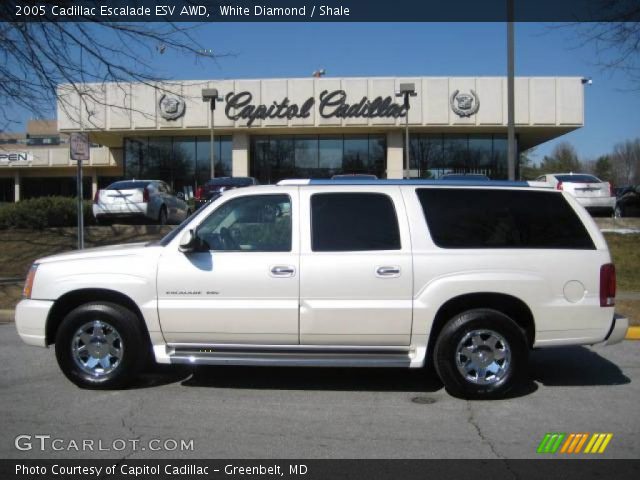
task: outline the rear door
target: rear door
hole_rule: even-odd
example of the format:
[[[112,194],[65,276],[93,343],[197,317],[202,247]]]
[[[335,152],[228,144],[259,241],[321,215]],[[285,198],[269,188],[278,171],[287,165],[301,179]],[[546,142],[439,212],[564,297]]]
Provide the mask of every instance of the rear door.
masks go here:
[[[351,186],[333,187],[329,186],[315,187],[300,188],[301,220],[300,293],[300,343],[332,345],[409,345],[411,338],[412,310],[412,270],[411,249],[406,215],[399,187],[365,187]]]

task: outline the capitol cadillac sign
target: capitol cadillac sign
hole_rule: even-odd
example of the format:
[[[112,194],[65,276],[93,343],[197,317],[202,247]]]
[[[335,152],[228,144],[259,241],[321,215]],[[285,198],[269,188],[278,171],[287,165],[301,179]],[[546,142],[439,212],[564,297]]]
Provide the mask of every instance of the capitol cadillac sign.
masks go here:
[[[379,96],[372,99],[364,96],[355,102],[348,102],[347,93],[343,90],[337,90],[331,91],[325,90],[320,93],[317,102],[315,97],[310,97],[301,103],[296,103],[285,97],[279,101],[274,101],[270,104],[254,104],[253,95],[250,91],[234,92],[228,93],[225,98],[225,114],[228,119],[236,121],[240,120],[245,121],[247,126],[251,126],[256,120],[279,119],[307,118],[311,115],[312,109],[317,103],[320,115],[324,118],[401,118],[407,115],[407,109],[401,104],[396,103],[391,96]],[[183,99],[174,95],[162,95],[158,104],[160,115],[166,120],[175,120],[181,117],[185,111],[185,103]]]
[[[0,150],[0,165],[10,165],[16,163],[28,163],[32,162],[33,158],[32,152],[26,151],[18,151],[14,152],[10,151],[4,151]]]
[[[351,103],[345,90],[324,90],[319,94],[318,99],[310,97],[301,103],[296,103],[285,97],[279,101],[274,101],[270,104],[257,104],[253,102],[253,95],[250,91],[231,92],[226,95],[224,112],[227,118],[234,121],[246,121],[246,125],[250,128],[256,120],[308,118],[311,114],[313,107],[317,104],[320,117],[326,118],[404,118],[407,114],[407,108],[402,104],[395,102],[392,96],[378,96],[372,99],[365,96]],[[469,94],[456,90],[450,98],[450,105],[453,112],[461,117],[469,117],[477,113],[480,105],[479,97],[473,89]],[[176,120],[185,114],[185,101],[181,97],[171,94],[163,94],[158,103],[158,109],[162,117],[166,120]]]

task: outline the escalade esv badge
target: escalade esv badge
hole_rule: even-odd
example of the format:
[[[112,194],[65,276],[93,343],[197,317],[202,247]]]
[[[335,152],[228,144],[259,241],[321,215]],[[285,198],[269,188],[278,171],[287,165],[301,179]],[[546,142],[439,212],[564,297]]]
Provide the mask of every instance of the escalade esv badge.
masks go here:
[[[469,117],[478,112],[480,104],[479,98],[475,91],[471,88],[470,93],[462,93],[458,90],[454,91],[450,98],[450,105],[452,110],[460,117]]]

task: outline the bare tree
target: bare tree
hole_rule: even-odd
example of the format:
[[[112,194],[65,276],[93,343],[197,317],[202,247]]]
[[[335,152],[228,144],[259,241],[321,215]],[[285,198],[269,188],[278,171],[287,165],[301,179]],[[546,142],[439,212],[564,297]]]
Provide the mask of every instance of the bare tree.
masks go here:
[[[195,57],[214,61],[220,56],[202,48],[192,36],[193,26],[168,22],[135,23],[129,22],[106,22],[94,17],[79,17],[79,22],[61,22],[47,14],[42,21],[24,21],[22,17],[17,17],[14,2],[0,2],[0,74],[0,131],[8,128],[14,121],[14,111],[25,110],[37,118],[51,117],[56,109],[56,101],[60,96],[60,106],[70,118],[76,120],[82,108],[91,118],[91,110],[96,104],[125,109],[129,108],[127,101],[108,106],[104,92],[106,83],[122,85],[128,82],[138,82],[162,89],[171,78],[158,72],[151,61],[154,55],[172,50]],[[23,4],[70,7],[74,2],[67,0],[25,0]],[[68,95],[58,95],[59,84],[64,84]],[[70,99],[79,97],[81,105],[72,104]],[[99,8],[100,2],[90,2]],[[130,5],[135,6],[136,2],[131,0]]]
[[[592,45],[596,50],[595,60],[597,66],[606,71],[619,71],[628,76],[635,85],[634,89],[640,89],[640,2],[636,0],[600,0],[592,6],[591,16],[599,21],[564,24],[560,28],[576,28],[581,45]]]
[[[624,186],[625,185],[640,184],[640,138],[626,141],[616,145],[611,155],[611,159],[613,175],[616,185]]]
[[[575,149],[570,143],[565,141],[557,144],[554,148],[550,156],[545,156],[542,161],[539,168],[540,173],[555,173],[576,172],[580,172],[582,167]]]

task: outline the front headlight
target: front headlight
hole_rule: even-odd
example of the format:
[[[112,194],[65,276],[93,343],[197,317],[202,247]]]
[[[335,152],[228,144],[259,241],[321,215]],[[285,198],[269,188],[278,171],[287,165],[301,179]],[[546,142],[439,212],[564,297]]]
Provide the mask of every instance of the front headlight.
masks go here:
[[[35,263],[31,265],[31,266],[28,272],[25,283],[23,291],[23,298],[27,299],[31,299],[32,290],[35,277],[38,266],[39,265]]]

